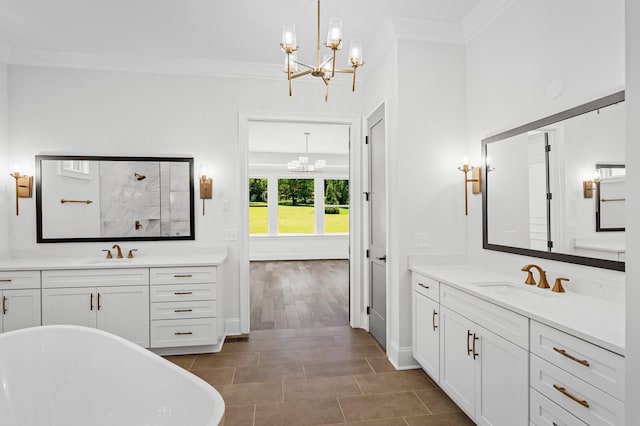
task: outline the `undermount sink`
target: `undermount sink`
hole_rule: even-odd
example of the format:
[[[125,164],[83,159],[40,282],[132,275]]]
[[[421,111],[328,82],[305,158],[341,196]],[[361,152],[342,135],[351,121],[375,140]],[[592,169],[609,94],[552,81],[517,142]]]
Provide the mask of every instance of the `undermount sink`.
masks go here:
[[[495,294],[510,295],[524,297],[534,296],[547,298],[552,296],[549,290],[539,289],[535,286],[530,286],[523,284],[518,284],[506,281],[486,281],[484,282],[472,282],[473,285],[484,288]]]

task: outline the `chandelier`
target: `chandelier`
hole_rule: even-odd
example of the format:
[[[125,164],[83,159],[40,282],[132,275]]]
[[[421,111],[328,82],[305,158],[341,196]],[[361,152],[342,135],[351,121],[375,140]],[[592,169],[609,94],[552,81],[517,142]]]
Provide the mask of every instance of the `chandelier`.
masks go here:
[[[309,164],[309,153],[308,149],[309,139],[310,132],[305,132],[306,143],[305,154],[304,156],[299,156],[298,160],[294,160],[287,163],[288,169],[295,172],[312,172],[321,171],[326,165],[326,160],[316,160],[314,164]]]
[[[340,18],[330,18],[326,45],[333,53],[324,55],[321,62],[320,57],[320,0],[317,1],[317,37],[315,66],[307,65],[297,60],[297,51],[295,25],[291,23],[285,23],[283,29],[281,47],[286,55],[285,60],[284,72],[288,74],[289,90],[289,96],[292,96],[292,80],[309,74],[315,77],[321,78],[325,85],[325,103],[328,99],[329,89],[329,81],[338,73],[344,73],[353,74],[352,91],[355,91],[355,85],[357,68],[363,65],[362,44],[360,40],[352,40],[350,44],[349,59],[349,65],[352,69],[336,69],[336,52],[342,48],[342,22]],[[298,65],[303,66],[305,70],[299,72]]]

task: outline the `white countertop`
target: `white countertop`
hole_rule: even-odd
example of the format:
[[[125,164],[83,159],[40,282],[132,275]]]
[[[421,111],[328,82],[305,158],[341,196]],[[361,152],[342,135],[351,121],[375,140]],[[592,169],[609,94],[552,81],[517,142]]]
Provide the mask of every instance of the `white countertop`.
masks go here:
[[[549,289],[541,289],[523,284],[523,279],[519,280],[511,276],[475,266],[465,265],[414,265],[409,269],[456,288],[547,325],[589,341],[604,348],[624,356],[625,352],[625,307],[622,305],[570,292],[562,293],[554,293]],[[498,288],[489,286],[483,287],[475,283],[506,282],[515,284],[520,291],[503,293]],[[571,281],[563,284],[566,288],[574,284]],[[548,276],[550,286],[554,284],[553,280]],[[538,273],[534,271],[536,278]]]
[[[218,265],[224,262],[227,256],[226,253],[213,253],[209,254],[184,255],[182,254],[176,255],[138,255],[132,259],[119,259],[115,258],[111,259],[107,259],[98,257],[90,258],[77,257],[53,258],[42,257],[34,258],[8,259],[0,259],[0,271],[23,270],[81,269],[125,268],[148,267],[172,267],[195,266],[209,266]]]

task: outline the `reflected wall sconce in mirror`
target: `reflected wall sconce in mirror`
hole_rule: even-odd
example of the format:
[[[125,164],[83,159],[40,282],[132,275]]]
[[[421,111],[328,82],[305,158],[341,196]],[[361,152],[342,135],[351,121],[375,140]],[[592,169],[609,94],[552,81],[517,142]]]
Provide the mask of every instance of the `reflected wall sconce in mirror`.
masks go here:
[[[208,171],[206,167],[201,166],[200,173],[200,197],[203,201],[203,209],[202,214],[205,215],[205,199],[212,199],[213,185],[213,179],[209,176]]]
[[[594,189],[596,189],[598,184],[600,183],[600,176],[599,172],[595,171],[594,175],[592,180],[587,180],[583,181],[583,198],[593,198]]]
[[[33,176],[24,175],[20,173],[18,166],[14,166],[13,171],[10,175],[15,179],[16,195],[16,215],[19,215],[19,198],[32,198]]]
[[[458,169],[464,173],[464,180],[465,202],[465,215],[468,215],[468,184],[471,183],[472,185],[472,193],[477,194],[481,193],[481,169],[478,167],[469,166],[467,157],[464,157],[462,166],[459,166]],[[468,177],[468,174],[471,170],[471,178]]]

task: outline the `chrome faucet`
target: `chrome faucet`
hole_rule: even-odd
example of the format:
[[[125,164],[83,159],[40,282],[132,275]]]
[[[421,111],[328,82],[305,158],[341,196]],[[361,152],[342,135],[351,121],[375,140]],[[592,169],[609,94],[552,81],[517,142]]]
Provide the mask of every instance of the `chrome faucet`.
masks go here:
[[[529,264],[522,267],[521,271],[526,271],[528,274],[525,280],[525,284],[531,285],[535,285],[536,283],[530,268],[534,268],[538,270],[540,276],[540,280],[538,284],[538,287],[543,289],[550,288],[546,277],[546,273],[540,266],[533,264]]]
[[[117,249],[117,257],[118,259],[122,259],[123,257],[122,251],[120,246],[118,244],[114,244],[112,248],[115,249]]]

